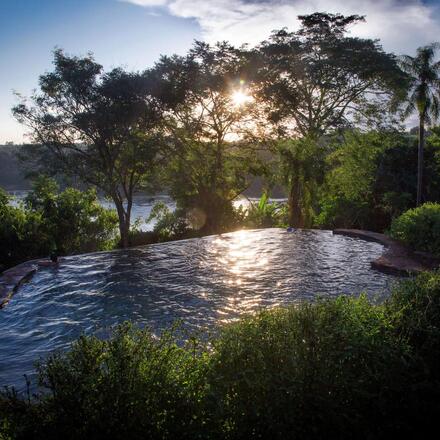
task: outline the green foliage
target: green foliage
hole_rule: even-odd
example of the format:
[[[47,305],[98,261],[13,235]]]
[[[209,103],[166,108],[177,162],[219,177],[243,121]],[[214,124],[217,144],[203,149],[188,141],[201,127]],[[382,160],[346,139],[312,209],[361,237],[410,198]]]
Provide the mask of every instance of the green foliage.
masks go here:
[[[255,122],[256,104],[252,101],[238,105],[233,101],[233,91],[245,91],[240,80],[247,61],[246,51],[235,48],[226,43],[219,43],[212,46],[202,42],[196,42],[186,57],[163,57],[152,70],[161,91],[160,99],[169,111],[164,123],[166,132],[169,137],[168,160],[164,175],[171,195],[176,201],[179,208],[189,215],[193,210],[198,211],[199,220],[204,216],[204,223],[196,229],[208,234],[227,231],[234,223],[233,200],[249,186],[249,176],[257,172],[256,136]],[[252,142],[248,139],[252,135]]]
[[[161,202],[155,204],[151,211],[150,215],[147,220],[147,222],[155,221],[154,230],[158,237],[159,241],[169,241],[167,240],[182,238],[189,232],[190,226],[183,210],[179,209],[173,212],[168,207],[165,203]]]
[[[403,242],[417,250],[430,252],[436,255],[440,256],[440,204],[434,203],[425,203],[419,207],[406,211],[400,216],[394,219],[391,225],[390,232],[391,236]]]
[[[394,290],[392,300],[386,303],[386,314],[394,319],[392,323],[395,333],[408,342],[418,357],[417,362],[423,363],[423,368],[433,378],[440,381],[440,272],[431,273],[425,273],[412,280],[404,281],[400,284],[399,288]]]
[[[433,43],[423,47],[419,47],[415,57],[405,55],[400,57],[400,66],[405,73],[409,76],[406,107],[405,112],[407,116],[416,111],[422,123],[433,123],[438,119],[440,108],[440,100],[438,92],[438,87],[440,79],[440,66],[436,59],[436,52],[439,48],[439,43]]]
[[[283,167],[283,182],[289,194],[289,224],[298,227],[310,227],[318,213],[317,225],[327,227],[338,226],[361,227],[360,223],[369,221],[371,212],[376,210],[379,218],[373,229],[381,229],[389,224],[389,216],[395,214],[394,205],[389,213],[382,213],[379,206],[383,201],[370,199],[361,192],[369,193],[374,182],[374,173],[367,157],[363,158],[351,172],[358,179],[351,179],[348,163],[346,179],[352,186],[346,186],[339,175],[336,183],[331,175],[327,180],[334,187],[319,200],[318,190],[324,175],[323,163],[328,152],[315,147],[310,140],[319,140],[337,130],[355,126],[362,127],[374,127],[386,130],[397,125],[390,112],[404,96],[409,79],[400,69],[394,55],[384,52],[378,41],[351,37],[347,33],[347,27],[363,22],[365,18],[357,15],[345,16],[338,14],[316,13],[300,17],[301,27],[297,32],[289,32],[285,29],[274,32],[269,39],[259,46],[256,55],[260,62],[256,87],[263,106],[267,111],[267,119],[277,127],[279,138],[298,138],[281,143],[282,149],[278,151]],[[373,179],[372,183],[364,181],[368,173]],[[408,198],[404,198],[399,203],[406,203]],[[398,187],[390,190],[400,192]]]
[[[36,426],[35,419],[20,417],[19,423],[26,425],[17,428],[27,431],[37,438],[57,438],[61,434],[67,439],[85,438],[92,439],[197,438],[202,420],[197,417],[200,410],[199,400],[205,385],[201,380],[204,366],[196,342],[188,343],[188,347],[179,347],[172,332],[164,332],[159,340],[147,330],[136,330],[127,324],[119,327],[110,340],[103,341],[93,337],[81,337],[72,346],[70,352],[53,354],[46,362],[39,367],[41,383],[51,390],[51,394],[42,398],[39,405],[34,408],[33,418],[38,413],[43,414]],[[2,401],[3,411],[5,405],[20,406],[9,393],[9,402]]]
[[[81,337],[68,352],[52,354],[39,368],[40,381],[48,390],[28,402],[10,390],[0,396],[0,429],[4,436],[19,439],[139,438],[164,439],[182,438],[219,439],[265,438],[344,439],[386,439],[397,435],[403,438],[426,435],[435,427],[440,410],[439,360],[440,352],[440,273],[427,273],[396,286],[391,297],[383,305],[373,305],[363,296],[357,299],[345,297],[265,311],[225,326],[206,344],[172,329],[157,338],[147,330],[137,330],[126,324],[118,327],[111,338],[103,341],[93,337]]]
[[[350,125],[348,115],[366,115],[366,108],[375,107],[382,110],[383,117],[389,104],[379,97],[386,91],[387,98],[394,93],[399,96],[406,80],[398,67],[394,55],[384,52],[377,40],[357,38],[347,35],[347,27],[361,22],[365,19],[357,15],[345,16],[338,14],[315,13],[298,17],[301,23],[300,29],[295,32],[289,32],[285,29],[274,32],[268,40],[262,43],[258,49],[258,54],[262,59],[259,73],[263,80],[257,85],[269,110],[269,120],[282,125],[284,130],[291,131],[293,126],[296,133],[304,137],[319,137],[337,128]],[[371,96],[377,93],[377,97]]]
[[[311,227],[317,207],[317,195],[319,184],[323,178],[325,159],[328,153],[328,147],[325,140],[318,141],[310,137],[279,141],[276,146],[276,151],[279,159],[280,181],[285,185],[288,192],[288,203],[289,207],[288,216],[288,221],[291,226],[300,227]]]
[[[417,112],[419,120],[419,142],[417,192],[416,203],[418,207],[422,202],[423,198],[423,174],[424,162],[423,153],[425,146],[425,124],[429,124],[438,120],[440,112],[440,96],[439,92],[440,76],[440,65],[436,59],[436,52],[440,47],[439,43],[431,43],[433,44],[417,48],[416,58],[406,55],[400,56],[400,68],[407,74],[409,78],[407,91],[406,104],[404,115],[408,116],[412,113]]]
[[[8,267],[25,260],[48,255],[54,249],[63,254],[104,250],[114,247],[116,235],[117,218],[114,212],[105,209],[99,204],[95,190],[81,191],[71,188],[61,192],[54,180],[42,176],[36,181],[33,189],[26,199],[24,205],[14,206],[10,205],[8,198],[4,192],[0,191],[0,264]]]
[[[154,221],[155,223],[153,232],[156,234],[158,241],[166,241],[197,236],[201,234],[200,228],[205,224],[205,217],[204,212],[196,208],[190,209],[177,208],[175,211],[171,211],[164,203],[157,203],[153,208],[147,222]],[[287,215],[287,208],[286,204],[280,203],[274,203],[269,200],[269,195],[265,192],[257,203],[252,202],[246,207],[240,206],[231,211],[223,210],[223,215],[228,214],[227,218],[227,223],[223,225],[222,230],[230,230],[236,228],[255,228],[278,227],[284,227],[288,224]]]
[[[35,183],[32,191],[25,200],[26,208],[31,211],[39,212],[44,219],[44,225],[43,230],[53,243],[54,247],[64,254],[110,249],[115,243],[115,231],[117,224],[116,212],[105,209],[99,204],[95,190],[80,191],[73,188],[68,188],[60,193],[56,183],[49,178],[41,177]]]
[[[315,222],[318,226],[343,227],[354,227],[365,228],[370,220],[370,216],[375,180],[378,158],[385,148],[383,141],[384,137],[377,133],[369,133],[365,134],[347,131],[343,141],[327,159],[331,168],[326,177],[326,184],[322,190],[323,196],[321,200],[321,211]]]
[[[324,184],[320,189],[320,213],[315,219],[315,226],[332,228],[338,227],[383,230],[388,227],[393,217],[400,214],[415,202],[416,170],[413,164],[416,157],[417,151],[414,138],[397,132],[370,131],[365,133],[355,130],[348,130],[344,132],[342,140],[338,138],[334,139],[333,153],[328,156]],[[435,159],[434,148],[430,148],[429,153],[431,160],[427,173],[431,178],[431,184],[427,194],[434,199],[440,196],[438,181],[438,163]]]
[[[347,28],[364,21],[362,16],[321,13],[299,16],[300,27],[296,32],[278,31],[252,50],[245,46],[237,48],[225,42],[212,45],[199,41],[183,56],[161,57],[154,67],[141,73],[127,72],[118,67],[106,73],[90,54],[84,57],[69,56],[61,50],[54,51],[54,69],[40,77],[38,92],[12,109],[16,118],[30,129],[34,141],[32,169],[37,162],[49,174],[76,177],[97,188],[114,202],[118,215],[121,247],[129,246],[133,195],[138,190],[163,184],[177,203],[182,218],[197,217],[196,231],[203,235],[232,230],[239,221],[232,202],[250,186],[251,177],[264,175],[270,154],[275,153],[281,165],[273,181],[282,182],[289,194],[289,225],[310,228],[319,209],[318,190],[322,183],[327,153],[323,137],[337,129],[379,120],[382,127],[387,125],[392,98],[399,96],[408,79],[399,68],[394,55],[385,52],[377,40],[351,37]],[[324,203],[326,211],[319,224],[330,223],[348,205],[340,195],[331,194]],[[165,220],[164,236],[171,236],[173,228],[182,229],[184,221],[178,218]],[[255,223],[272,222],[261,218]],[[244,98],[238,103],[237,94]]]
[[[40,212],[29,211],[19,206],[12,206],[9,202],[9,196],[0,188],[0,269],[9,267],[27,259],[37,256],[48,254],[50,250],[48,243],[48,237],[42,230],[44,220]]]
[[[284,227],[288,225],[287,208],[286,204],[280,203],[270,202],[268,193],[264,192],[258,202],[256,203],[251,202],[249,207],[244,210],[243,217],[241,223],[248,227],[256,228],[277,227]]]

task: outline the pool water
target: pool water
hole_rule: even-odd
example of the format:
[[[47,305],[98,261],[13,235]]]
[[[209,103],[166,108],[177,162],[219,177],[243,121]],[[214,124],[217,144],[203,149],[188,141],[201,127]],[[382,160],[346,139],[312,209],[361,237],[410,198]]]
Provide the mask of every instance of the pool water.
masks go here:
[[[159,332],[179,319],[188,330],[209,328],[238,319],[241,315],[265,308],[312,300],[319,296],[326,297],[364,292],[373,298],[386,296],[395,278],[370,269],[370,262],[382,253],[382,245],[333,234],[328,231],[307,230],[290,233],[280,229],[265,229],[239,232],[128,249],[68,257],[56,268],[41,268],[28,284],[22,286],[6,307],[0,311],[0,385],[15,385],[19,389],[24,386],[23,373],[32,376],[34,361],[56,349],[64,349],[82,333],[96,333],[105,337],[115,324],[128,320],[151,327],[153,331]]]

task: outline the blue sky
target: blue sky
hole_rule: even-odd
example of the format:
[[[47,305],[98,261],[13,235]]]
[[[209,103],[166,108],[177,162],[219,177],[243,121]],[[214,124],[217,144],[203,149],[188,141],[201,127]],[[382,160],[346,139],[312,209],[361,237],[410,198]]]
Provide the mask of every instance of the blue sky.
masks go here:
[[[55,46],[61,47],[71,54],[85,54],[89,51],[93,52],[97,61],[107,68],[123,65],[128,69],[141,70],[154,63],[161,53],[184,53],[190,46],[194,38],[200,38],[200,29],[194,19],[183,19],[165,13],[161,14],[126,2],[111,0],[0,0],[0,53],[1,57],[0,80],[0,144],[10,140],[20,142],[23,138],[23,128],[13,120],[10,109],[16,101],[12,89],[28,96],[38,83],[38,76],[51,68],[52,52]]]
[[[297,25],[296,15],[318,11],[339,12],[347,14],[356,13],[367,16],[367,23],[352,30],[355,35],[380,38],[386,49],[397,53],[413,53],[416,47],[440,39],[440,0],[212,0],[0,0],[0,144],[8,140],[22,142],[24,129],[12,119],[10,110],[16,101],[11,91],[15,90],[27,96],[38,83],[38,76],[51,68],[52,50],[59,46],[69,53],[77,55],[93,52],[97,61],[108,68],[122,65],[128,69],[140,70],[152,65],[160,54],[183,53],[188,49],[195,38],[211,41],[226,39],[238,44],[245,42],[256,43],[267,37],[271,30],[285,26],[293,30]]]

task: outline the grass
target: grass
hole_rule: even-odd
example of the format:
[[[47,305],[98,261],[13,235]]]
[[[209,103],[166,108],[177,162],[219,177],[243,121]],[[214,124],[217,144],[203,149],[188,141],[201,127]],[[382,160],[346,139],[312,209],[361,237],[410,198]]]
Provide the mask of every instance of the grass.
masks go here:
[[[426,273],[415,279],[402,282],[383,305],[372,304],[363,296],[356,299],[345,297],[262,312],[222,328],[218,335],[205,342],[191,337],[184,346],[178,343],[178,336],[171,330],[158,339],[148,331],[125,324],[117,328],[112,338],[105,341],[92,337],[82,337],[73,344],[70,351],[51,355],[39,368],[40,383],[47,389],[44,394],[31,399],[24,398],[11,391],[4,392],[0,399],[0,438],[11,439],[238,439],[252,438],[297,439],[375,439],[426,435],[436,425],[440,410],[440,273]]]

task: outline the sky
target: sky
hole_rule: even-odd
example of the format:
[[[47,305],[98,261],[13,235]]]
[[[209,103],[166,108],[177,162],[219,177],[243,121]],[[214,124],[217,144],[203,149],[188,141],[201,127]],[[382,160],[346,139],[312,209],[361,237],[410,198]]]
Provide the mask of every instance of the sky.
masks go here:
[[[96,60],[107,69],[122,66],[129,70],[142,70],[153,65],[161,54],[185,54],[195,38],[211,42],[227,40],[235,44],[249,43],[253,45],[266,38],[272,30],[284,27],[294,30],[298,27],[297,15],[315,12],[327,12],[365,15],[367,22],[350,29],[352,35],[380,39],[385,50],[399,54],[413,54],[417,47],[440,39],[440,0],[0,0],[0,144],[10,141],[17,143],[24,141],[25,129],[14,120],[11,113],[11,107],[18,102],[13,91],[29,96],[38,85],[38,76],[52,69],[52,51],[58,47],[73,55],[84,55],[92,51]]]

